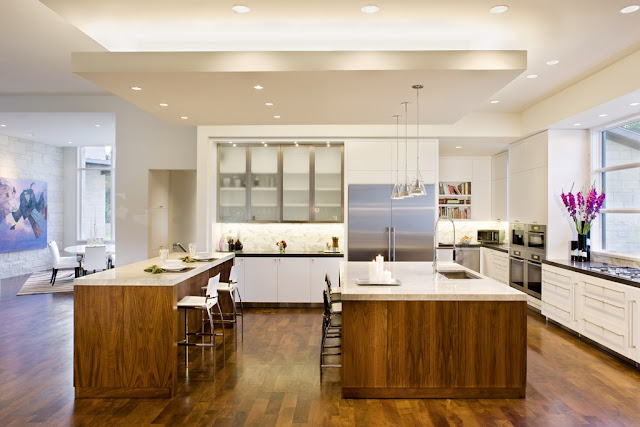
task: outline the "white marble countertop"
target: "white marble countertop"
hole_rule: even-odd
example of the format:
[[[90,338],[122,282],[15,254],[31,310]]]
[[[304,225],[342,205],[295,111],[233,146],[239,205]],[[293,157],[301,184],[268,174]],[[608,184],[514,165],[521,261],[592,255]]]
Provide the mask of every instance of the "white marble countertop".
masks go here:
[[[368,262],[344,262],[340,264],[341,276],[342,300],[385,301],[420,300],[429,301],[433,300],[454,301],[527,301],[526,294],[507,285],[482,275],[455,263],[439,263],[439,271],[465,271],[481,278],[478,279],[448,279],[438,274],[433,274],[432,262],[406,262],[384,263],[384,269],[392,272],[392,277],[401,281],[400,285],[361,286],[356,284],[355,279],[368,279]]]
[[[193,267],[181,272],[171,272],[155,274],[145,272],[144,269],[153,265],[160,265],[162,260],[158,257],[107,270],[97,273],[74,279],[74,286],[172,286],[220,264],[234,258],[234,253],[214,253],[210,254],[216,259],[208,262],[197,262],[185,264]],[[168,259],[177,259],[186,256],[186,253],[171,253]]]

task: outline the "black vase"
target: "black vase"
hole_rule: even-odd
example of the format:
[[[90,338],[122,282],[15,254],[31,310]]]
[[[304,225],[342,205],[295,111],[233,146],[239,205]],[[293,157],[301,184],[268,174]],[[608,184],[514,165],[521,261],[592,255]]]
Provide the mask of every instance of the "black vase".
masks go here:
[[[578,250],[578,257],[579,257],[578,261],[585,262],[590,258],[588,240],[588,234],[577,234]]]

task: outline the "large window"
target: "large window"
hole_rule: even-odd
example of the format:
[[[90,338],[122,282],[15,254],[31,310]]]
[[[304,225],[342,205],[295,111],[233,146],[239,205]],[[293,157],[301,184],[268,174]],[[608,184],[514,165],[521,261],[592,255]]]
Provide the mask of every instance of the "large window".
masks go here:
[[[113,241],[115,237],[114,220],[112,213],[114,198],[113,194],[115,170],[113,148],[109,146],[103,147],[82,147],[78,149],[78,181],[79,185],[78,236],[78,240],[86,240],[92,237],[102,238],[106,241]]]
[[[608,251],[640,256],[640,121],[635,121],[601,132],[600,149],[600,155],[596,165],[595,178],[601,183],[602,191],[606,193],[606,197],[603,207],[600,228],[601,248]]]

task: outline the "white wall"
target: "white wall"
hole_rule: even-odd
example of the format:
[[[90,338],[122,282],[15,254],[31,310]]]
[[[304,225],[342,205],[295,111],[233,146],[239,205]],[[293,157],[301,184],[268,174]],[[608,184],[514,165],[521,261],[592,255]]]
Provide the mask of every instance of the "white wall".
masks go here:
[[[171,244],[178,242],[182,243],[184,247],[188,249],[188,244],[197,241],[198,230],[196,226],[196,201],[197,197],[196,178],[196,170],[177,171],[173,170],[170,173],[169,210],[169,231]]]
[[[112,112],[116,114],[116,172],[115,195],[116,247],[119,265],[123,265],[147,258],[148,234],[148,169],[196,169],[196,128],[189,126],[175,126],[167,123],[115,96],[0,96],[0,112]],[[73,206],[65,206],[66,210],[74,213],[65,215],[65,228],[69,227],[75,230],[76,189],[75,185],[65,187],[65,192],[74,192],[64,200],[73,200]],[[65,184],[70,184],[71,180],[65,180]]]
[[[0,177],[43,181],[47,181],[47,215],[47,231],[46,242],[54,240],[58,242],[59,246],[63,247],[64,208],[65,209],[63,194],[63,149],[61,148],[6,136],[0,134]],[[49,250],[46,246],[42,249],[4,253],[0,253],[0,279],[45,270],[51,268],[51,263]]]

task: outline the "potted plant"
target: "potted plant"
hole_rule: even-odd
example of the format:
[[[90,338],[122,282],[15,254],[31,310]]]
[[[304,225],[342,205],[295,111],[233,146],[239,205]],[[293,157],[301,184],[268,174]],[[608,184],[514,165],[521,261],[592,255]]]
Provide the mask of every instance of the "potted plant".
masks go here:
[[[598,194],[593,184],[587,191],[581,191],[574,195],[571,190],[567,193],[562,192],[561,197],[564,204],[575,226],[577,233],[577,248],[581,257],[580,261],[586,261],[587,245],[587,236],[591,229],[593,221],[599,213],[605,199],[605,193]]]

